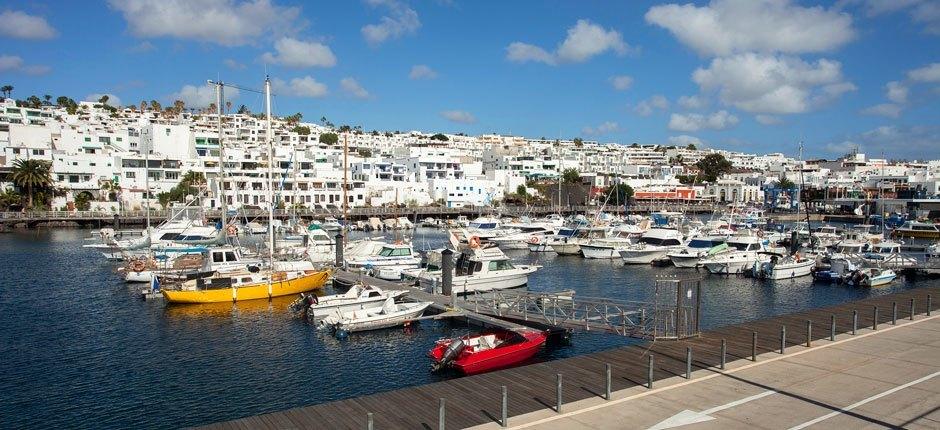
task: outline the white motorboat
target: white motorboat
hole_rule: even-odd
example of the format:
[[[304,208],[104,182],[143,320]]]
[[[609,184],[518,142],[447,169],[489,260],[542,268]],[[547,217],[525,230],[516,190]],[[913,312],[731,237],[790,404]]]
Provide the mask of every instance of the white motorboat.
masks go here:
[[[695,268],[701,265],[700,261],[704,258],[709,255],[709,251],[726,242],[728,236],[702,236],[698,237],[693,237],[684,248],[666,254],[674,265],[681,268]]]
[[[752,268],[756,262],[769,260],[769,254],[761,254],[765,249],[763,242],[759,237],[748,235],[736,235],[729,238],[726,243],[729,248],[728,252],[719,253],[706,257],[701,262],[704,267],[711,273],[716,274],[740,274],[746,269]]]
[[[515,265],[497,246],[470,248],[460,253],[454,264],[455,270],[452,280],[453,293],[464,294],[480,291],[488,291],[522,287],[528,284],[528,276],[538,270],[541,266],[527,265]],[[432,292],[441,293],[442,285],[442,273],[440,269],[440,251],[433,251],[428,254],[429,267],[439,268],[435,270],[426,270],[417,274],[418,282],[421,287]]]
[[[411,244],[398,243],[394,244],[384,244],[376,254],[367,256],[346,258],[346,262],[347,266],[350,270],[387,280],[400,280],[402,270],[417,268],[420,266],[421,260],[414,252]]]
[[[903,254],[901,248],[901,244],[893,241],[885,241],[872,245],[871,251],[863,254],[862,259],[869,265],[884,268],[902,268],[916,266],[918,262],[916,258],[910,257]]]
[[[506,250],[515,249],[528,249],[530,244],[542,242],[546,238],[556,234],[556,230],[543,226],[528,226],[518,228],[520,232],[490,238],[489,241],[495,244],[502,249]]]
[[[354,310],[346,312],[336,311],[328,315],[321,321],[321,325],[333,328],[338,331],[343,330],[350,332],[373,330],[398,326],[421,316],[425,310],[433,302],[396,303],[393,297],[388,297],[383,303],[381,307],[368,309]]]
[[[378,287],[360,284],[355,284],[346,293],[322,296],[318,296],[314,293],[302,293],[300,297],[290,305],[291,312],[302,314],[310,321],[315,322],[320,321],[329,315],[337,312],[341,314],[361,310],[380,308],[389,298],[396,299],[405,294],[406,290],[384,290]]]
[[[342,226],[336,218],[328,216],[324,218],[323,222],[319,224],[322,229],[332,232],[339,231],[342,229]]]
[[[652,228],[644,233],[637,244],[621,250],[619,253],[625,264],[650,264],[654,261],[664,258],[669,252],[676,251],[683,247],[683,239],[682,235],[678,230],[670,228]]]
[[[253,221],[245,224],[244,229],[248,234],[255,235],[261,235],[266,234],[268,230],[267,226],[264,225],[258,222]]]
[[[581,252],[581,245],[586,244],[593,240],[606,237],[608,228],[603,227],[592,227],[588,228],[580,228],[571,236],[559,236],[551,239],[548,244],[553,251],[559,255],[579,255]]]
[[[787,279],[811,275],[812,269],[816,266],[816,262],[815,258],[808,258],[797,253],[793,255],[782,257],[775,255],[771,256],[769,261],[755,263],[755,275],[762,278],[776,280]]]
[[[848,283],[855,286],[872,287],[884,285],[891,283],[896,279],[897,275],[893,270],[876,268],[864,268],[856,271],[848,276]]]
[[[644,232],[642,228],[636,225],[630,224],[623,224],[612,229],[607,237],[594,239],[590,240],[586,243],[581,245],[581,252],[584,257],[590,259],[614,259],[620,257],[620,250],[624,249],[638,242]]]

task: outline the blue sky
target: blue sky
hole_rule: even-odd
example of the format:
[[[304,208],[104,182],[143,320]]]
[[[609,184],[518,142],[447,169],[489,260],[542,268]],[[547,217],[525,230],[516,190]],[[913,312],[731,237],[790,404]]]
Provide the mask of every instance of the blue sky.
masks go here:
[[[396,1],[305,2],[282,0],[114,0],[105,2],[6,1],[0,8],[0,81],[14,85],[14,97],[49,94],[83,99],[93,94],[112,94],[125,104],[154,99],[167,104],[180,97],[190,106],[205,105],[212,95],[204,80],[217,78],[246,87],[260,88],[266,71],[275,81],[277,114],[303,113],[307,121],[325,116],[336,124],[360,125],[365,129],[442,131],[592,139],[604,142],[677,143],[700,142],[706,146],[751,152],[783,152],[794,155],[802,138],[809,156],[834,157],[856,146],[872,155],[915,159],[940,157],[940,1],[849,0],[822,4],[782,0],[716,0],[709,2],[579,2]],[[244,91],[231,101],[261,111],[261,96]]]

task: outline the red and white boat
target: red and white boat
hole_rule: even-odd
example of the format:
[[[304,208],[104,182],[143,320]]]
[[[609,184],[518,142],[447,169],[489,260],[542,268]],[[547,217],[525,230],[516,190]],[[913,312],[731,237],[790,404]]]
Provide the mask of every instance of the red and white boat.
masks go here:
[[[482,373],[519,364],[529,359],[536,354],[547,338],[547,332],[532,329],[516,331],[505,330],[487,332],[450,339],[440,339],[427,355],[433,360],[432,369],[436,370],[446,367],[451,367],[466,375]]]

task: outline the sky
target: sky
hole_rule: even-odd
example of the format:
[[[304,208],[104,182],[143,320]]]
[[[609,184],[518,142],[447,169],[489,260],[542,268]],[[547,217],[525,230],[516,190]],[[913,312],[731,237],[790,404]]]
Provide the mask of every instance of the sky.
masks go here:
[[[871,156],[901,159],[940,159],[940,0],[844,0],[820,3],[791,0],[713,0],[709,2],[561,1],[375,0],[337,2],[282,0],[191,0],[5,1],[0,4],[0,85],[14,85],[14,98],[49,95],[89,99],[105,94],[125,105],[155,99],[166,105],[178,99],[197,109],[215,100],[206,79],[216,79],[245,88],[260,89],[267,74],[273,79],[275,115],[303,114],[305,120],[362,126],[366,130],[415,130],[475,134],[493,133],[552,138],[575,138],[617,143],[687,144],[755,153],[782,152],[796,157],[801,140],[807,157],[836,157],[856,149]],[[257,112],[263,111],[263,97],[255,92],[228,90],[228,100]]]

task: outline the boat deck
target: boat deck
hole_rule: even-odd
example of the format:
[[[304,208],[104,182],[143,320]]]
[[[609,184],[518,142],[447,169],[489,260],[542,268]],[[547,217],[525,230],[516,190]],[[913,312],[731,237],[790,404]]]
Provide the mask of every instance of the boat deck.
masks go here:
[[[873,327],[876,306],[878,310],[877,323],[883,327],[891,324],[895,305],[898,319],[910,317],[912,300],[915,314],[927,312],[928,296],[932,296],[932,310],[940,309],[940,287],[925,287],[847,303],[723,327],[705,332],[699,337],[675,341],[648,342],[584,355],[359,397],[254,416],[208,425],[207,429],[222,429],[367,428],[367,414],[373,413],[374,428],[438,428],[439,399],[446,399],[446,424],[451,429],[497,422],[501,413],[501,386],[509,387],[508,417],[555,407],[556,374],[563,374],[563,403],[602,396],[605,390],[605,365],[610,364],[612,369],[611,389],[615,391],[647,384],[648,355],[655,356],[653,381],[685,375],[687,347],[693,351],[693,370],[717,367],[720,361],[720,346],[723,339],[727,342],[727,362],[752,359],[752,333],[757,333],[756,351],[758,355],[779,350],[781,345],[781,327],[787,327],[785,343],[789,346],[830,338],[830,317],[835,316],[837,334],[852,333],[852,310],[858,311],[858,329]],[[807,321],[812,321],[812,330],[807,334]]]

